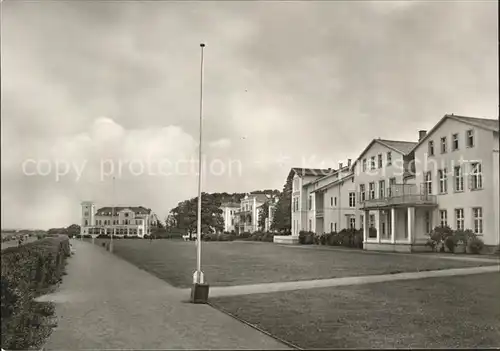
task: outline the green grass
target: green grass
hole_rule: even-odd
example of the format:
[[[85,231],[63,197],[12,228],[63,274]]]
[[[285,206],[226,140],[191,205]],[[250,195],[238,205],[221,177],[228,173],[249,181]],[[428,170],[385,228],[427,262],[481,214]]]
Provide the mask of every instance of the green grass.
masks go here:
[[[488,265],[483,263],[436,259],[400,254],[367,253],[359,250],[345,251],[306,249],[282,246],[271,243],[234,241],[236,242],[203,242],[202,266],[207,282],[213,286],[224,286],[263,283],[292,281],[407,272]],[[123,239],[114,241],[115,254],[177,287],[186,288],[191,286],[193,272],[196,266],[196,243],[175,240],[136,240]],[[96,238],[96,245],[104,241]]]
[[[500,273],[489,273],[476,275],[425,279],[305,290],[277,293],[215,298],[211,300],[211,304],[232,314],[274,335],[305,349],[370,348],[491,348],[500,346]]]

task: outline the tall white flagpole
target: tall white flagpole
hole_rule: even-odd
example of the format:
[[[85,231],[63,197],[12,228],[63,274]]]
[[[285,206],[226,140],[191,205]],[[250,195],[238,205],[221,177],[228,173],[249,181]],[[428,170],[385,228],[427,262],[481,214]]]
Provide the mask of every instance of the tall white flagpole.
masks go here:
[[[202,143],[203,121],[203,93],[204,59],[204,50],[205,44],[200,44],[201,50],[201,72],[200,79],[200,109],[199,122],[200,126],[199,133],[199,166],[198,189],[198,197],[197,220],[197,268],[194,277],[194,283],[199,284],[204,284],[204,277],[203,273],[201,269],[201,210],[202,198],[201,200],[202,193],[201,189],[202,177]]]

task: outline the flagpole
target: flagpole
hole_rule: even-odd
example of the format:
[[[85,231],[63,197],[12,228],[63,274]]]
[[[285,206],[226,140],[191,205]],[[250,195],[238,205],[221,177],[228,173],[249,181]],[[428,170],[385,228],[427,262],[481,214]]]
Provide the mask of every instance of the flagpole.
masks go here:
[[[109,250],[111,252],[113,252],[113,240],[116,226],[115,225],[115,219],[115,178],[113,175],[112,184],[112,218],[113,228],[111,232],[111,236]]]
[[[191,292],[191,299],[193,303],[206,303],[208,299],[208,284],[205,284],[204,275],[201,269],[201,210],[202,198],[201,200],[202,193],[201,189],[202,177],[202,143],[203,121],[203,93],[204,59],[204,50],[205,44],[201,43],[200,45],[201,51],[200,83],[200,94],[199,117],[199,123],[200,127],[199,132],[199,165],[198,188],[197,226],[197,242],[196,246],[197,250],[197,267],[193,277],[193,288]]]

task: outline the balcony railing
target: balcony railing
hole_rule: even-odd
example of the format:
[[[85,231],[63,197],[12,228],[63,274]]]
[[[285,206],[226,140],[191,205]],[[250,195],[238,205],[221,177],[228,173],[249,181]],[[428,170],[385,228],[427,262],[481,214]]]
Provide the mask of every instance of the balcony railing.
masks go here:
[[[403,194],[405,195],[386,197],[384,198],[368,199],[361,203],[361,208],[384,207],[388,206],[403,205],[433,205],[437,204],[437,195],[419,194]]]
[[[324,215],[324,208],[319,208],[321,209],[316,209],[316,217],[323,217]]]
[[[363,201],[360,201],[360,208],[373,208],[400,205],[437,205],[437,196],[433,195],[427,194],[424,183],[419,187],[415,184],[395,184],[388,188],[384,194],[375,198],[368,198]],[[366,192],[365,196],[369,197],[369,192]],[[361,199],[361,194],[358,194],[358,198]]]

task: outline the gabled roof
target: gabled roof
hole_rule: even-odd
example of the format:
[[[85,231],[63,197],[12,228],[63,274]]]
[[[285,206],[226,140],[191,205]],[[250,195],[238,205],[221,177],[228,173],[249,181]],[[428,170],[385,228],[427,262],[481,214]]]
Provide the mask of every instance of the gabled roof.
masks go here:
[[[290,173],[294,172],[296,174],[302,177],[305,176],[324,176],[329,175],[335,172],[336,172],[336,170],[331,168],[325,169],[304,168],[301,168],[295,167],[291,169]]]
[[[445,114],[440,120],[426,135],[426,136],[419,141],[414,147],[412,151],[416,149],[420,145],[435,131],[443,124],[445,120],[450,119],[473,126],[487,130],[495,132],[499,132],[499,121],[494,119],[479,118],[475,117],[459,116],[452,114]]]
[[[339,179],[337,179],[316,189],[315,189],[310,193],[313,193],[324,190],[343,182],[348,179],[352,178],[354,175],[354,173],[350,170],[351,172],[343,177]]]
[[[101,215],[104,213],[113,213],[111,212],[117,213],[123,210],[127,209],[134,212],[136,214],[150,214],[152,209],[148,209],[142,206],[137,206],[139,207],[132,206],[134,207],[105,207],[101,208],[96,211],[96,215]]]
[[[368,145],[362,152],[353,164],[353,167],[372,146],[374,143],[378,143],[404,156],[405,156],[411,153],[418,143],[417,142],[405,141],[392,140],[382,139],[373,139]]]

